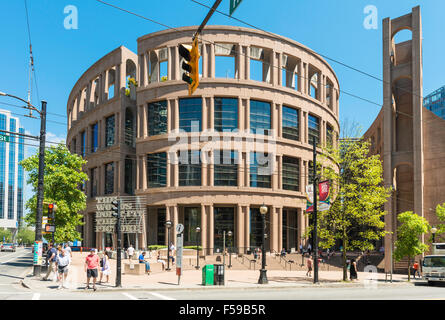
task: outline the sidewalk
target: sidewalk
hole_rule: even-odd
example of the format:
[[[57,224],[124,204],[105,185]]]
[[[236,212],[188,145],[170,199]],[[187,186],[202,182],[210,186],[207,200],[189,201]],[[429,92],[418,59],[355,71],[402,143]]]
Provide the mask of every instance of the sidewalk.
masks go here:
[[[314,287],[313,278],[306,277],[305,271],[267,270],[268,284],[258,285],[259,270],[237,270],[225,269],[225,286],[201,286],[202,276],[202,270],[184,270],[179,285],[175,266],[171,267],[171,271],[164,271],[154,272],[149,275],[130,275],[122,274],[121,280],[122,288],[115,288],[116,260],[110,260],[112,273],[108,283],[97,284],[97,291],[122,290],[149,290],[153,291],[168,290],[193,290],[250,289],[254,288],[261,289],[301,287]],[[86,285],[86,277],[83,264],[88,253],[74,252],[66,285],[68,289],[62,290],[83,291]],[[365,280],[369,275],[362,272],[357,273],[359,280],[355,282],[342,282],[342,271],[319,271],[319,287],[347,287],[374,286]],[[50,290],[57,290],[58,284],[55,280],[45,281],[32,276],[32,272],[22,280],[22,285],[35,291]],[[385,274],[375,274],[373,279],[377,280],[377,286],[402,285],[413,285],[414,281],[407,283],[407,275],[393,275],[393,283],[385,282]],[[124,270],[123,264],[129,262],[126,258],[122,263],[122,273]],[[92,282],[91,278],[90,287]]]

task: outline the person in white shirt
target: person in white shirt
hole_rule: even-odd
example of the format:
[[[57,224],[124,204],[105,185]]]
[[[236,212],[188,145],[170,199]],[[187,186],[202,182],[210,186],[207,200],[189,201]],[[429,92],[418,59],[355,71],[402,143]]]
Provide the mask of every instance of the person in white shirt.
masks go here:
[[[171,242],[170,249],[170,257],[172,261],[173,266],[175,264],[175,260],[174,255],[175,255],[174,250],[176,249],[173,243],[174,242]]]
[[[132,247],[131,243],[127,249],[127,253],[131,264],[131,261],[134,254],[134,250],[136,250]]]
[[[66,243],[64,247],[64,250],[68,251],[67,252],[70,256],[72,259],[72,251],[68,243]]]
[[[65,288],[65,284],[64,286],[68,273],[68,268],[71,263],[71,257],[67,252],[65,249],[62,249],[61,253],[57,255],[56,262],[57,269],[58,273],[58,280],[60,284],[58,289]]]

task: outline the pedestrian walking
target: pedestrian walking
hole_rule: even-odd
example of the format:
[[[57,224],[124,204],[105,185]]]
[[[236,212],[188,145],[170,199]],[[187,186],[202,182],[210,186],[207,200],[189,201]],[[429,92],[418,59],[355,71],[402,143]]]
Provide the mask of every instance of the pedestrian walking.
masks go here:
[[[145,270],[148,275],[149,275],[151,271],[150,270],[150,266],[149,262],[145,260],[146,251],[145,253],[145,251],[141,253],[138,259],[139,259],[139,263],[141,264],[145,264]]]
[[[305,253],[303,251],[303,246],[301,243],[299,247],[300,251],[300,255],[301,254]]]
[[[420,275],[419,264],[416,260],[413,265],[413,272],[414,270],[413,274],[414,280],[416,277],[416,273],[420,279],[421,276]]]
[[[68,252],[66,253],[69,254],[69,255],[72,259],[72,252],[71,248],[67,242],[64,246],[64,250]]]
[[[96,253],[95,249],[90,249],[90,254],[86,257],[85,264],[85,271],[87,274],[87,285],[85,289],[89,289],[90,278],[93,277],[93,290],[96,291],[96,280],[98,276],[98,270],[100,262],[100,260],[97,254]]]
[[[129,258],[131,264],[131,262],[132,258],[134,254],[134,250],[136,250],[132,247],[131,243],[127,249],[128,258]]]
[[[352,281],[357,280],[357,267],[355,259],[351,259],[350,266],[350,280]]]
[[[102,279],[104,275],[106,276],[106,280],[105,283],[108,283],[109,281],[109,277],[111,273],[111,268],[109,258],[106,252],[104,252],[100,262],[101,272],[99,283],[102,283]]]
[[[311,277],[312,267],[312,263],[313,261],[310,255],[309,258],[307,260],[307,266],[308,270],[307,271],[306,276]]]
[[[308,253],[310,255],[311,255],[312,249],[312,247],[310,243],[309,243],[307,247]]]
[[[55,269],[57,254],[58,253],[52,242],[49,245],[49,246],[46,257],[47,257],[48,268],[47,273],[44,277],[43,279],[46,281],[52,272],[56,273]]]
[[[62,249],[60,253],[57,255],[56,262],[57,267],[58,275],[59,286],[58,289],[66,288],[65,286],[65,282],[68,275],[68,270],[69,266],[71,263],[71,257],[68,252],[64,249]]]

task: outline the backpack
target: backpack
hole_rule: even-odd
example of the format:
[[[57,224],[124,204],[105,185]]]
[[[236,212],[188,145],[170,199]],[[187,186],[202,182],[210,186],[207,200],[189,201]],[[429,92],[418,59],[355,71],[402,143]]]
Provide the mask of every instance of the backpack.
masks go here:
[[[102,258],[100,261],[100,267],[102,267],[103,269],[104,265],[104,259],[106,258]]]

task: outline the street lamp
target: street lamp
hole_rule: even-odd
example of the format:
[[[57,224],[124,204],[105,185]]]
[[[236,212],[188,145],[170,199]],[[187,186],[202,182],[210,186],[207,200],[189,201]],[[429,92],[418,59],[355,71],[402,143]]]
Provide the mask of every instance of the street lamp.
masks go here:
[[[167,266],[166,271],[170,271],[170,263],[169,265],[170,257],[170,230],[172,226],[172,222],[169,220],[168,219],[165,223],[165,225],[167,228],[167,234],[168,238],[167,245]]]
[[[199,266],[199,247],[198,249],[199,241],[199,236],[201,229],[199,226],[198,227],[197,226],[195,230],[196,232],[196,243],[197,259],[197,265],[194,267],[197,269],[201,268]]]
[[[267,275],[266,273],[268,271],[265,269],[266,265],[265,246],[265,217],[268,210],[267,206],[263,204],[260,208],[260,213],[262,217],[262,263],[262,267],[260,271],[260,276],[258,282],[260,284],[268,284]]]
[[[436,227],[433,226],[431,229],[432,237],[433,235],[433,241],[431,242],[435,243],[435,235],[437,231],[438,231]]]
[[[30,115],[27,117],[32,117],[34,118],[31,114],[32,111],[36,111],[40,116],[41,121],[40,128],[40,136],[38,137],[33,136],[24,134],[8,132],[11,134],[40,140],[39,141],[39,160],[38,175],[37,198],[36,223],[35,228],[35,242],[42,242],[42,227],[43,207],[44,189],[43,191],[44,177],[44,171],[45,165],[44,161],[45,151],[46,122],[46,110],[47,102],[43,100],[41,102],[41,110],[39,110],[35,107],[28,101],[16,96],[0,91],[0,96],[5,96],[13,98],[24,102],[27,106],[23,108],[30,110]],[[40,276],[41,268],[41,264],[37,263],[33,265],[33,276]],[[9,133],[4,130],[0,131],[0,132]]]
[[[231,262],[231,252],[232,242],[232,238],[231,238],[233,234],[232,231],[228,231],[228,236],[230,239],[229,254],[229,263],[228,268],[231,268],[232,267]]]

